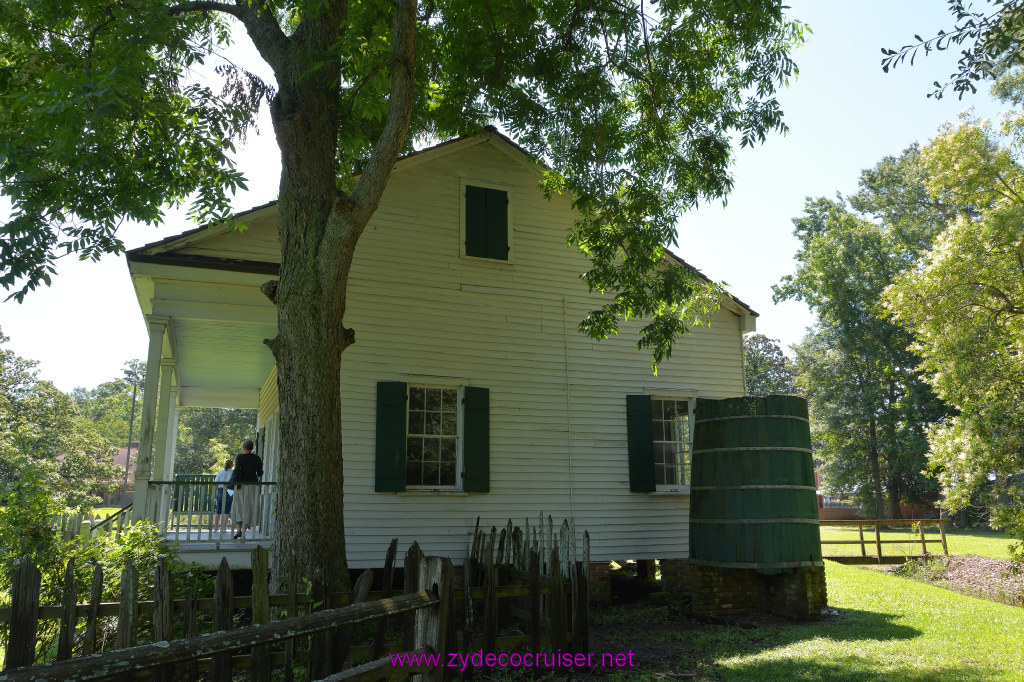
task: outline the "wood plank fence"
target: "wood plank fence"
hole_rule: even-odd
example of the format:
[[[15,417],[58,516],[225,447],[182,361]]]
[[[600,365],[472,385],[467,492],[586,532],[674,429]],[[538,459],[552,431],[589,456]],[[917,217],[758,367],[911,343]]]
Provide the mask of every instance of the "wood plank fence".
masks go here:
[[[327,593],[315,585],[300,593],[293,565],[286,594],[269,594],[268,553],[260,546],[252,554],[253,595],[234,596],[232,575],[225,558],[220,564],[212,598],[199,598],[195,583],[184,599],[171,599],[171,577],[162,559],[153,576],[152,600],[139,601],[139,575],[130,563],[121,574],[121,601],[102,603],[103,569],[94,568],[90,590],[75,585],[73,564],[66,570],[62,605],[39,605],[39,572],[29,561],[22,561],[15,575],[10,608],[0,608],[0,621],[11,626],[1,682],[18,680],[191,679],[204,672],[211,679],[229,679],[233,670],[248,669],[252,681],[269,680],[272,670],[282,670],[284,680],[304,679],[355,680],[400,679],[421,672],[440,680],[444,671],[412,667],[395,668],[385,653],[470,651],[530,646],[533,651],[546,644],[564,651],[586,652],[589,648],[586,561],[571,561],[576,546],[567,523],[555,535],[549,516],[546,529],[493,528],[487,532],[477,528],[462,571],[463,587],[456,588],[455,570],[448,558],[425,557],[414,542],[405,557],[402,593],[394,597],[397,539],[392,540],[386,555],[381,591],[370,592],[373,571],[363,571],[350,593]],[[39,642],[40,621],[58,623],[57,641]],[[349,662],[369,659],[373,662],[345,670]],[[78,604],[78,595],[89,593],[89,601]],[[584,558],[590,538],[584,533]]]
[[[823,558],[847,564],[890,564],[903,563],[910,559],[926,559],[933,554],[928,551],[928,544],[941,544],[943,555],[948,555],[945,527],[950,519],[907,519],[903,520],[881,519],[868,519],[864,520],[821,520],[818,525],[825,526],[858,527],[859,538],[855,540],[821,540],[823,551]],[[859,555],[826,555],[824,551],[825,545],[859,545]],[[909,537],[905,539],[893,540],[889,539],[883,540],[881,536],[881,530],[883,526],[907,528]],[[894,544],[913,546],[919,543],[921,548],[921,554],[914,554],[909,551],[895,555],[883,553],[883,545]],[[938,527],[939,538],[930,539],[925,536],[926,526],[934,525]],[[873,529],[873,533],[865,538],[865,528]]]

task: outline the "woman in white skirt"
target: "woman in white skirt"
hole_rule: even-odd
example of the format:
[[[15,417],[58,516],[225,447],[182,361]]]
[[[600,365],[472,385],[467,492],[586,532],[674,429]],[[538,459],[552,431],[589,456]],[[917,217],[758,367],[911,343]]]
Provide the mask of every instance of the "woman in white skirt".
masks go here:
[[[252,528],[256,523],[258,514],[259,486],[253,485],[241,485],[235,487],[232,516],[236,523],[235,539],[244,539],[245,531]],[[242,446],[242,452],[237,456],[231,483],[257,483],[263,475],[263,467],[261,458],[253,452],[253,441],[246,439]]]

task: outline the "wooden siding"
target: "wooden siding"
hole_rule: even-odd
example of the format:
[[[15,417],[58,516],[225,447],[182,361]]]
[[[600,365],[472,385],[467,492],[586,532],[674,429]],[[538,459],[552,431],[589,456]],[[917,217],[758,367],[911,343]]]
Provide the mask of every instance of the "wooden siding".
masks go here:
[[[355,330],[357,343],[347,350],[342,364],[347,548],[351,567],[375,566],[389,538],[398,536],[403,548],[416,539],[427,553],[463,557],[477,516],[487,525],[528,518],[533,526],[540,511],[558,520],[573,515],[577,529],[591,531],[593,560],[624,558],[685,558],[688,553],[689,495],[629,493],[626,439],[626,395],[636,393],[673,396],[726,397],[743,394],[740,317],[724,310],[714,315],[712,323],[683,340],[653,377],[648,352],[635,349],[637,323],[626,324],[620,335],[598,343],[576,332],[576,324],[601,301],[578,279],[589,261],[565,240],[573,216],[568,199],[546,200],[537,188],[538,175],[486,142],[395,172],[379,208],[360,241],[351,276],[346,324]],[[483,494],[374,493],[375,383],[390,380],[482,386],[490,389],[491,492]],[[461,257],[461,183],[510,185],[511,250],[508,263]],[[189,247],[194,253],[278,261],[276,240],[260,233],[273,227],[254,225],[236,241],[251,239],[243,248],[219,249],[238,235],[226,235]],[[260,395],[260,425],[273,426],[277,378],[272,372]]]

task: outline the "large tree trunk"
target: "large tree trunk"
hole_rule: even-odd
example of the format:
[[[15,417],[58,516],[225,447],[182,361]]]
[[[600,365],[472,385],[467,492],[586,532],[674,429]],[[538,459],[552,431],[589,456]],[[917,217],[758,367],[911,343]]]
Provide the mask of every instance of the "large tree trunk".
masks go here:
[[[280,279],[263,287],[278,309],[278,336],[268,342],[277,362],[280,415],[280,453],[272,570],[277,586],[284,586],[293,560],[300,576],[333,591],[349,589],[344,527],[340,356],[350,340],[343,327],[348,271],[329,255],[331,219],[339,200],[336,184],[337,97],[338,69],[327,65],[316,78],[302,72],[305,62],[297,58],[278,74],[279,90],[270,110],[283,161],[278,204],[278,228],[281,245]]]
[[[889,519],[899,520],[903,518],[900,506],[900,488],[899,481],[895,476],[891,476],[888,483],[889,503]]]
[[[880,519],[884,518],[884,508],[882,490],[882,480],[880,468],[880,455],[878,447],[876,421],[871,418],[870,425],[870,465],[875,504],[875,518]]]
[[[344,521],[341,403],[341,355],[355,335],[344,327],[348,278],[357,241],[378,204],[408,130],[414,95],[416,0],[398,0],[396,6],[388,113],[382,133],[351,196],[341,193],[337,187],[340,65],[328,55],[343,31],[348,8],[345,0],[332,0],[304,20],[286,37],[271,14],[250,9],[239,10],[251,37],[275,71],[279,89],[271,105],[271,115],[283,163],[277,214],[281,257],[280,280],[264,284],[264,291],[278,310],[278,335],[266,341],[277,362],[280,415],[280,452],[272,570],[276,587],[284,588],[294,561],[299,577],[331,591],[349,590]]]

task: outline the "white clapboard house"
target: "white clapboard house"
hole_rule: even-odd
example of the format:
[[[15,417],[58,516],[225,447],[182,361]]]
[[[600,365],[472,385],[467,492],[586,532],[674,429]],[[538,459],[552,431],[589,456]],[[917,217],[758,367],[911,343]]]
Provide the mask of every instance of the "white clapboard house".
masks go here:
[[[461,559],[478,515],[486,527],[550,514],[592,534],[591,561],[626,558],[685,559],[688,549],[690,415],[696,398],[743,395],[742,334],[754,330],[755,311],[729,297],[710,323],[682,340],[654,377],[649,352],[635,348],[637,324],[627,324],[620,335],[597,342],[576,331],[577,323],[600,302],[579,278],[589,261],[566,240],[574,215],[569,198],[546,199],[537,184],[543,169],[507,138],[495,132],[440,144],[400,159],[378,209],[360,240],[350,280],[346,322],[359,339],[343,355],[344,490],[348,559],[353,568],[380,565],[390,537],[400,537],[400,551],[415,539],[429,553]],[[134,516],[155,518],[189,549],[243,550],[206,528],[198,515],[183,515],[182,486],[171,485],[177,408],[184,406],[258,408],[258,450],[265,460],[264,519],[255,538],[273,542],[273,482],[277,474],[279,417],[276,368],[263,339],[276,335],[276,312],[259,287],[276,276],[281,257],[273,202],[240,215],[248,230],[202,227],[129,252],[128,261],[135,290],[150,331],[149,374],[142,422],[156,426],[143,433]]]

